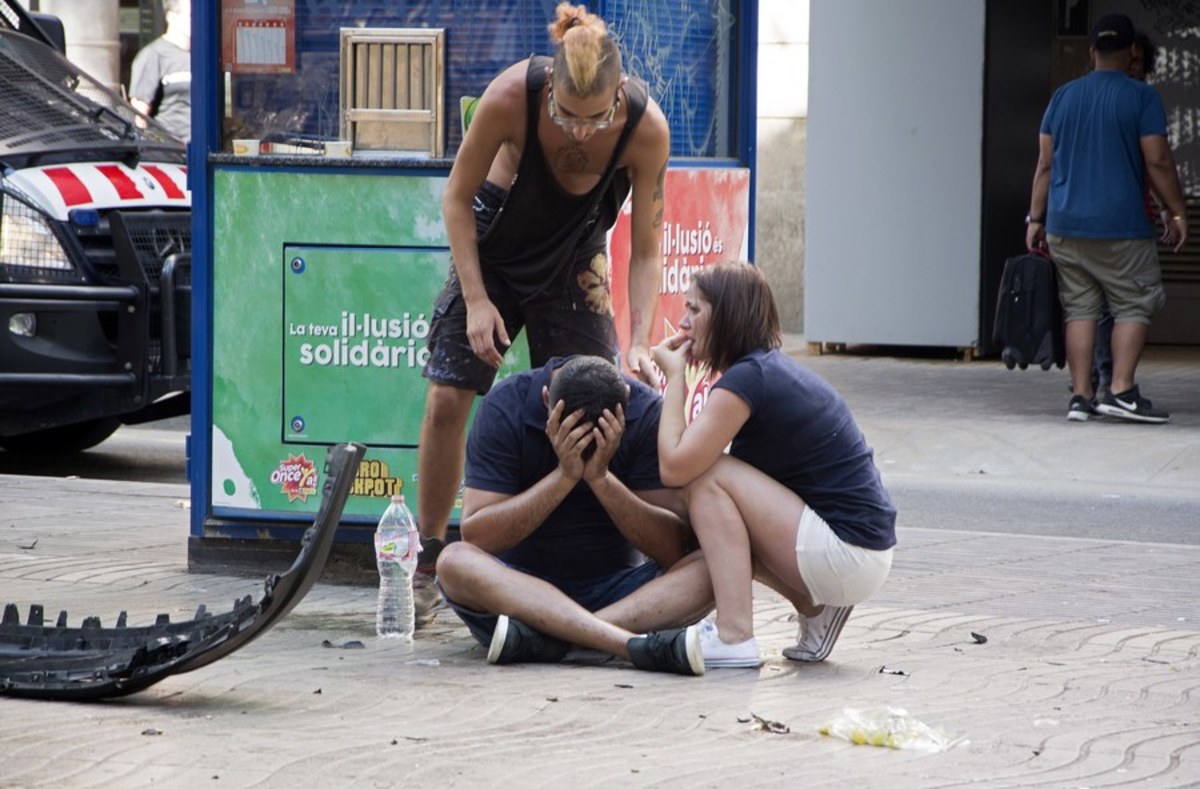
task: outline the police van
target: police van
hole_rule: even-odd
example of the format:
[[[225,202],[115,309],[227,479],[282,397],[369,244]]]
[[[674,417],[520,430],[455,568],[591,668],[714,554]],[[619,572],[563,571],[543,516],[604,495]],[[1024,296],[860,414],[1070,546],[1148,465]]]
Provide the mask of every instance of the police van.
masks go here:
[[[41,454],[79,451],[101,442],[121,425],[186,414],[190,411],[191,217],[184,144],[135,110],[118,95],[74,66],[62,54],[62,27],[56,18],[27,13],[13,0],[0,3],[0,449]]]

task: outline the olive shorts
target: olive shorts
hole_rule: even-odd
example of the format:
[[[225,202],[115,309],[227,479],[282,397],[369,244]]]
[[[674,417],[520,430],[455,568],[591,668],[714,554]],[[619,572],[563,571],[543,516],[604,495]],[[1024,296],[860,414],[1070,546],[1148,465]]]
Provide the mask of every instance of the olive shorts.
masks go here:
[[[1115,320],[1148,324],[1151,318],[1165,303],[1166,297],[1162,282],[1156,242],[1153,238],[1127,239],[1087,239],[1047,235],[1047,242],[1056,267],[1060,298],[1066,320],[1098,320],[1107,301]]]

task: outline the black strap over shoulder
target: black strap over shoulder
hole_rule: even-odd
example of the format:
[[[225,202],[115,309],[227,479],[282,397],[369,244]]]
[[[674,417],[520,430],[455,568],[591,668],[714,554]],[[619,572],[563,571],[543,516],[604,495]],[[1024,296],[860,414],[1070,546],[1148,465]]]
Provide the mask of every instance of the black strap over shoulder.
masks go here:
[[[627,99],[626,121],[609,162],[599,183],[591,192],[586,213],[586,220],[577,224],[564,248],[566,252],[556,266],[547,284],[558,283],[569,265],[573,262],[572,252],[584,236],[595,224],[599,216],[601,203],[618,169],[617,164],[645,111],[648,101],[648,88],[643,81],[629,77],[624,88]],[[547,71],[553,62],[551,58],[544,56],[532,56],[527,74],[527,121],[526,134],[537,140],[538,116],[541,105],[540,93],[546,82]],[[534,293],[521,300],[524,305],[541,294]]]

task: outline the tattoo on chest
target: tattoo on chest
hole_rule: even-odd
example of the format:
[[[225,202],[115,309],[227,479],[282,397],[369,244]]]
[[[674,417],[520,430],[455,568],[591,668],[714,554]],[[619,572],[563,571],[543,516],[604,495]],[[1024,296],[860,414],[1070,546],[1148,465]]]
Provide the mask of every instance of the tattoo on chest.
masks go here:
[[[581,146],[568,144],[558,148],[553,155],[553,164],[555,169],[563,173],[576,174],[585,172],[589,162],[589,158]]]

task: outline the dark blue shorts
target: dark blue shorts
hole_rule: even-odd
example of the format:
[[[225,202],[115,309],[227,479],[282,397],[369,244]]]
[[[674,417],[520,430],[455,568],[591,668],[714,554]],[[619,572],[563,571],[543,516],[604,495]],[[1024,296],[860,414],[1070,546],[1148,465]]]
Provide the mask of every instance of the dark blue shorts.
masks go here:
[[[606,576],[580,580],[542,579],[552,584],[570,598],[588,610],[594,612],[623,599],[663,573],[655,561],[648,561],[636,567],[624,569]],[[441,589],[443,597],[467,626],[474,638],[485,647],[489,645],[498,619],[498,615],[473,611],[458,604]],[[511,567],[522,572],[526,572],[518,567]]]

